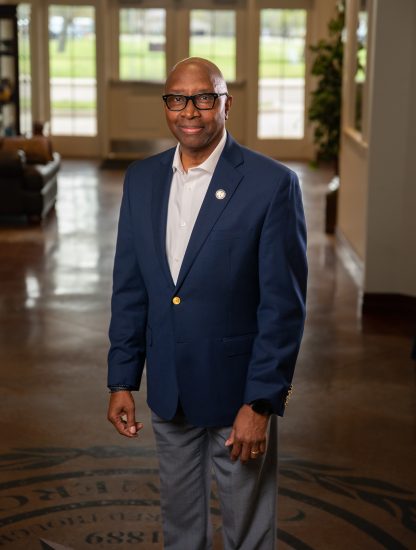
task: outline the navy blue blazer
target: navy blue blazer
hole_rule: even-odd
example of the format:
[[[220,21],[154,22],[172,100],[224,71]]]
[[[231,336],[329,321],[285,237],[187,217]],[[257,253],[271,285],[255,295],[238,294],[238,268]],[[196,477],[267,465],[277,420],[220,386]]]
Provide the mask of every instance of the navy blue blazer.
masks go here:
[[[172,280],[165,250],[167,213],[174,149],[134,163],[127,170],[121,207],[113,278],[112,315],[109,332],[110,340],[108,385],[139,389],[146,361],[147,400],[151,409],[164,419],[171,419],[176,411],[179,398],[189,423],[200,426],[227,426],[232,424],[241,405],[257,399],[269,399],[275,413],[283,415],[304,327],[307,270],[306,253],[306,232],[300,189],[296,174],[278,162],[240,146],[228,135],[225,147],[217,165],[191,235],[176,285]],[[215,196],[220,188],[227,194],[221,199]]]

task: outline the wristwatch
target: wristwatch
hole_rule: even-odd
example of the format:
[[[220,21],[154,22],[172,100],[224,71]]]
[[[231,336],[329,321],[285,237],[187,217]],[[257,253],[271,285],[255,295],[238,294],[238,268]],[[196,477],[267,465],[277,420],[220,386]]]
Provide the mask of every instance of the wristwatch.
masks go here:
[[[122,385],[118,385],[120,386],[109,386],[109,393],[115,393],[121,391],[132,391],[136,388],[134,388],[130,386]]]
[[[271,404],[268,400],[264,399],[258,399],[249,403],[249,404],[254,412],[263,416],[270,416],[273,412],[273,408]]]

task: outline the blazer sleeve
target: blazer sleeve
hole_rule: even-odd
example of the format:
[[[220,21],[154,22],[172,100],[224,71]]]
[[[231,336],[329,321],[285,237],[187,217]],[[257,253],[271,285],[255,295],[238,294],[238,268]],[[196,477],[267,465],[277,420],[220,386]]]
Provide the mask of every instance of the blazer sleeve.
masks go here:
[[[259,274],[260,300],[257,312],[258,333],[254,342],[246,381],[245,402],[249,403],[258,399],[264,399],[270,402],[275,413],[283,415],[288,396],[291,391],[291,383],[304,327],[307,277],[306,242],[306,227],[298,178],[294,172],[289,171],[282,185],[278,185],[266,215],[262,229],[259,246]]]
[[[132,219],[129,195],[130,183],[130,171],[128,171],[125,179],[119,219],[118,232],[113,274],[113,288],[111,304],[111,318],[109,331],[110,345],[108,356],[108,387],[123,389],[139,389],[146,355],[146,333],[148,302],[147,293],[135,251],[132,227]]]

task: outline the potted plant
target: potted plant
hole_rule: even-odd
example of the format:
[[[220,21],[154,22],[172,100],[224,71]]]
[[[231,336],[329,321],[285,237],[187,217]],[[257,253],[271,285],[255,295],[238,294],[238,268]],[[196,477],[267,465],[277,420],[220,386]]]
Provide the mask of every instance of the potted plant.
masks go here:
[[[333,163],[336,176],[331,182],[328,189],[326,208],[326,233],[335,233],[337,191],[339,184],[339,158],[341,123],[341,103],[343,59],[344,50],[342,37],[345,21],[345,0],[337,2],[337,13],[328,23],[329,38],[321,40],[310,48],[314,55],[314,59],[311,72],[313,76],[317,77],[317,87],[312,93],[311,102],[308,113],[309,119],[314,125],[314,141],[317,146],[316,164],[322,161]]]
[[[321,160],[334,162],[337,169],[340,141],[341,96],[342,84],[343,48],[342,34],[345,22],[345,10],[344,1],[339,1],[337,5],[337,15],[328,22],[329,38],[320,40],[317,44],[309,47],[315,56],[311,72],[318,80],[316,89],[312,93],[311,103],[309,109],[309,120],[314,123],[314,141],[317,145],[317,161]]]

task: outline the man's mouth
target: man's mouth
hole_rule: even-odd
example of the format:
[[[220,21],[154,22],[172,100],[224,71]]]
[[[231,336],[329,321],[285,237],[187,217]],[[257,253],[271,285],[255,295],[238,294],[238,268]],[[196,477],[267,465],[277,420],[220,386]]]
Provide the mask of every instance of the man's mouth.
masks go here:
[[[196,134],[202,131],[203,128],[201,127],[189,126],[180,126],[180,130],[184,133],[190,135]]]

